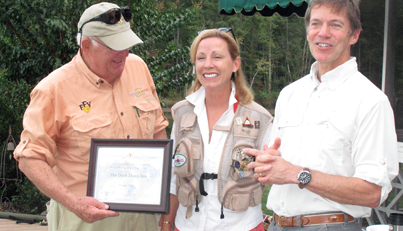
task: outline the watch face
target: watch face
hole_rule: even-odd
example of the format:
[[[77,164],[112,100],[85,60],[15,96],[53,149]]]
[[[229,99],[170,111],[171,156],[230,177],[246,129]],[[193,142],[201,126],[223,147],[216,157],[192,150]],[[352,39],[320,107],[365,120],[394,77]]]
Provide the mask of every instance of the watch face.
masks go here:
[[[308,184],[310,182],[311,178],[311,174],[307,171],[302,171],[300,174],[300,175],[298,179],[299,183],[306,184]]]

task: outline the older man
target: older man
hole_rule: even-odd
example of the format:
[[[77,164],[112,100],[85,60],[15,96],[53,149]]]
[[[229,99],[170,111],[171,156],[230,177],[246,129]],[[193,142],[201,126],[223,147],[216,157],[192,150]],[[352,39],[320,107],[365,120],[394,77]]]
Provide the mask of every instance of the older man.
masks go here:
[[[271,140],[274,145],[262,152],[249,149],[243,152],[257,156],[256,161],[247,167],[255,170],[255,178],[261,182],[273,185],[268,198],[267,207],[274,211],[274,221],[268,230],[282,230],[283,226],[290,230],[332,230],[361,230],[358,218],[370,216],[372,207],[376,207],[385,200],[392,188],[391,181],[398,173],[397,146],[393,113],[387,97],[363,75],[358,71],[356,59],[350,56],[351,46],[357,42],[361,29],[359,5],[358,0],[310,0],[306,14],[307,38],[311,52],[316,61],[312,66],[310,74],[291,84],[282,90],[277,102]]]
[[[131,213],[119,213],[110,210],[107,205],[91,197],[86,196],[90,146],[91,138],[148,139],[167,139],[165,127],[169,124],[162,112],[151,75],[144,61],[134,54],[129,54],[129,48],[142,42],[130,28],[131,12],[128,7],[121,8],[114,4],[104,2],[93,5],[84,11],[78,24],[78,34],[77,38],[80,48],[76,56],[68,63],[53,72],[39,83],[31,93],[31,101],[25,113],[23,123],[24,127],[19,144],[14,153],[15,158],[19,161],[19,167],[34,184],[46,195],[51,198],[48,214],[49,230],[158,230],[157,220],[153,214]]]

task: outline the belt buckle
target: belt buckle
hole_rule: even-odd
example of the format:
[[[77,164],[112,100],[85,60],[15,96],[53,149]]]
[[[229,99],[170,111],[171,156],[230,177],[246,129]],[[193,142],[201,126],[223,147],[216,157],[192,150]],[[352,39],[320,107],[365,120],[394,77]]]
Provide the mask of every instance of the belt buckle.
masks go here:
[[[285,215],[280,215],[278,221],[278,226],[281,227],[286,227],[288,226],[288,222],[286,221],[288,221],[288,217],[284,216]]]

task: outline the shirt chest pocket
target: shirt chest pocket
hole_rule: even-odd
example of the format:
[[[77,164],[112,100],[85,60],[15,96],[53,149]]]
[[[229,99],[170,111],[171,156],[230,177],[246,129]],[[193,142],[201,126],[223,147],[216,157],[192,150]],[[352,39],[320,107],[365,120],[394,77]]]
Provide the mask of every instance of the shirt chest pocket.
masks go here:
[[[281,137],[281,139],[290,139],[294,140],[301,136],[301,130],[300,126],[302,123],[302,117],[297,114],[293,113],[288,113],[293,116],[280,116],[278,120],[278,127],[279,137]]]
[[[110,117],[107,113],[103,115],[94,116],[92,117],[78,118],[72,121],[72,127],[74,131],[73,134],[73,139],[77,140],[78,145],[80,149],[81,157],[87,160],[89,156],[88,155],[91,143],[91,138],[113,138],[114,136],[113,131],[107,128],[112,122]]]
[[[313,115],[309,122],[309,129],[306,133],[312,134],[311,137],[315,137],[316,140],[320,141],[320,145],[322,149],[327,150],[342,150],[349,142],[347,138],[352,130],[355,128],[354,124],[349,123],[349,119],[344,119],[342,114],[337,111],[328,111],[324,110],[314,115]]]
[[[154,129],[157,117],[157,112],[160,107],[159,102],[160,101],[154,100],[152,101],[143,101],[134,103],[132,106],[135,111],[136,114],[139,122],[139,126],[141,130],[142,134],[142,138],[152,138],[154,133]]]

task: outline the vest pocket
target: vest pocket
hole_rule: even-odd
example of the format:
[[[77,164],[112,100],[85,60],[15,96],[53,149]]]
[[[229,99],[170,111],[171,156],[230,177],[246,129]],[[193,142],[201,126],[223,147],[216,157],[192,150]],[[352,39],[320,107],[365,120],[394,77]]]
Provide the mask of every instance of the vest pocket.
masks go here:
[[[241,212],[246,211],[249,207],[253,207],[261,203],[261,199],[263,192],[263,186],[259,183],[254,181],[250,181],[242,184],[240,184],[234,181],[230,181],[224,186],[223,191],[223,204],[225,208],[235,211]]]
[[[183,205],[184,207],[188,207],[196,204],[196,198],[198,190],[198,182],[195,177],[190,180],[177,177],[177,195],[179,203]]]
[[[188,177],[193,175],[197,166],[197,163],[200,159],[200,154],[199,145],[192,144],[191,140],[186,137],[181,139],[176,147],[174,157],[174,174],[175,174],[179,177]]]
[[[259,187],[254,188],[252,192],[252,198],[253,200],[250,206],[253,207],[257,205],[261,204],[264,188],[264,186],[261,186],[260,184],[258,185]]]
[[[253,170],[247,170],[247,165],[252,162],[254,161],[254,157],[246,154],[244,154],[242,150],[245,148],[254,148],[254,144],[250,142],[248,142],[244,140],[240,140],[236,142],[232,151],[232,160],[230,172],[230,176],[231,176],[233,180],[238,181],[239,179],[246,178],[253,178],[253,174],[254,174]]]

